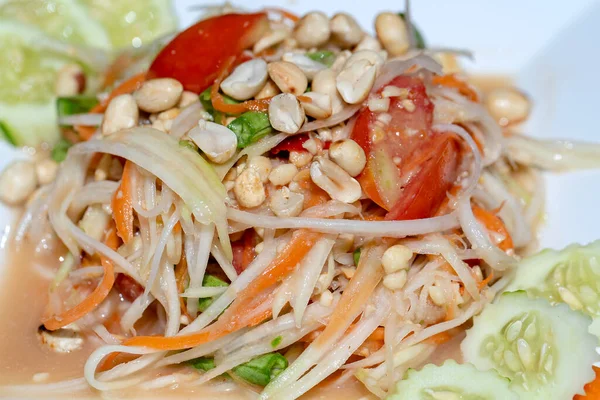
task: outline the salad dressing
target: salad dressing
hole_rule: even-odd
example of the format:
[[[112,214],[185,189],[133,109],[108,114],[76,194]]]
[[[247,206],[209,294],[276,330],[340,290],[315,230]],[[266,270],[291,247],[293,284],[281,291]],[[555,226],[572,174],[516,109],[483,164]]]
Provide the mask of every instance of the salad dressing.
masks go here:
[[[101,344],[97,337],[86,337],[84,347],[80,350],[64,354],[54,352],[43,345],[38,338],[37,332],[48,298],[47,293],[51,278],[44,278],[42,271],[47,271],[48,277],[55,273],[59,266],[58,255],[40,257],[36,255],[33,246],[23,245],[19,252],[11,246],[0,257],[4,259],[1,266],[5,269],[0,280],[0,311],[4,324],[0,332],[0,386],[10,385],[26,385],[34,383],[34,376],[38,379],[47,374],[47,378],[39,383],[49,383],[81,378],[85,362],[95,347]],[[188,398],[191,394],[196,400],[209,399],[254,399],[252,392],[219,382],[210,382],[199,387],[175,390],[168,388],[144,392],[144,399],[151,395],[156,398]],[[353,377],[340,383],[327,381],[301,398],[308,400],[361,398],[365,400],[375,398]],[[89,389],[75,393],[81,398],[92,399],[100,398],[99,393]],[[120,394],[124,398],[135,398],[141,393],[136,387],[123,390]],[[5,395],[0,387],[0,398]]]

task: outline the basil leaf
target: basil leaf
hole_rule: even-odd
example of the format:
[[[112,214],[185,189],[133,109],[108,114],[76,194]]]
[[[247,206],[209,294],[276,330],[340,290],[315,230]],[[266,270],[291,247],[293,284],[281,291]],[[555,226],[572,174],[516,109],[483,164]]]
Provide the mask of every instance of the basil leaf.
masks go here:
[[[212,104],[211,93],[211,87],[209,87],[199,95],[200,102],[205,110],[212,115],[215,121],[219,121],[222,114],[220,111],[215,110]],[[224,94],[222,94],[225,103],[230,104],[239,104],[240,102]]]
[[[333,52],[328,50],[322,50],[324,51],[319,51],[308,53],[307,52],[306,56],[313,60],[321,63],[329,67],[331,67],[336,58]]]
[[[241,378],[253,384],[261,386],[265,386],[287,368],[288,362],[286,358],[279,353],[270,353],[258,357],[248,362],[233,368],[233,372]]]
[[[426,44],[423,36],[420,31],[413,22],[412,28],[413,27],[414,34],[416,43],[416,47],[419,49],[424,49],[426,48]],[[398,15],[404,19],[405,19],[405,13],[399,11]]]
[[[200,357],[195,359],[189,360],[189,363],[195,368],[200,370],[205,371],[205,372],[215,368],[216,366],[213,358],[205,357]]]
[[[72,144],[71,142],[63,138],[61,138],[54,146],[51,152],[51,158],[55,161],[60,163],[65,160],[68,151]]]
[[[233,368],[232,372],[241,378],[255,385],[265,386],[287,368],[288,362],[284,356],[276,352],[260,356],[238,366]],[[201,357],[187,361],[195,368],[205,372],[215,368],[214,358],[208,357]]]
[[[208,287],[226,287],[230,285],[228,283],[212,275],[205,275],[203,279],[203,286]],[[199,299],[198,307],[199,311],[203,312],[213,303],[213,298],[203,298]]]
[[[86,113],[90,111],[94,106],[98,104],[97,98],[93,96],[72,96],[68,97],[58,97],[56,100],[57,114],[59,118],[65,116]]]
[[[230,123],[227,127],[235,133],[238,139],[237,146],[239,149],[246,147],[251,144],[256,142],[263,137],[272,132],[272,128],[269,121],[268,114],[263,112],[250,111],[244,113]]]

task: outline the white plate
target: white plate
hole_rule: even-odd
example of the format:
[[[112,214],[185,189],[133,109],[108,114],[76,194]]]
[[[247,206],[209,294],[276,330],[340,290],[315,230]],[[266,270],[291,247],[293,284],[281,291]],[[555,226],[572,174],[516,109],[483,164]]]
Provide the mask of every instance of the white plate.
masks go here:
[[[597,41],[600,36],[600,0],[571,0],[567,2],[555,0],[501,0],[492,1],[470,0],[413,0],[413,17],[430,45],[472,49],[477,62],[467,64],[470,70],[479,72],[512,74],[522,88],[533,98],[535,106],[531,121],[527,124],[527,134],[540,137],[576,139],[600,142],[598,118],[600,111],[600,81],[597,77],[600,54]],[[560,248],[572,242],[587,243],[600,237],[600,212],[597,205],[600,194],[600,171],[547,176],[547,220],[541,231],[541,246]],[[364,27],[372,31],[372,22],[376,13],[382,10],[398,10],[403,1],[291,0],[284,1],[266,0],[237,2],[250,9],[258,9],[264,5],[283,7],[300,14],[313,9],[319,9],[330,15],[341,10],[353,14]],[[175,0],[182,27],[189,26],[197,16],[197,12],[189,11],[192,6],[214,4],[216,0]],[[0,207],[0,277],[2,273],[2,250],[6,248],[9,229],[13,216],[7,208]],[[0,169],[16,158],[27,155],[0,142]]]

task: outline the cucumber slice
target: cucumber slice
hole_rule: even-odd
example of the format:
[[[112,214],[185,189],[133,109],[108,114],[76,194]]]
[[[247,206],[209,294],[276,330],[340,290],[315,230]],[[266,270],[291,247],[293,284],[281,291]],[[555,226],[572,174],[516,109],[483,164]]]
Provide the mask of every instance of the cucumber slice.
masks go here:
[[[177,21],[174,15],[172,2],[168,0],[78,0],[95,20],[100,22],[106,29],[113,48],[132,47],[138,48],[149,43],[154,39],[162,35],[177,30]]]
[[[3,120],[10,130],[12,139],[11,144],[18,146],[30,146],[35,147],[42,143],[54,144],[60,137],[60,132],[57,123],[56,109],[54,99],[48,101],[43,103],[26,103],[13,105],[0,102],[0,120]]]
[[[49,35],[56,39],[79,45],[83,45],[105,49],[111,49],[111,44],[107,32],[98,22],[93,19],[82,5],[76,0],[0,0],[0,17],[34,25]]]
[[[388,396],[386,400],[519,400],[519,396],[509,387],[511,381],[502,377],[492,370],[488,371],[479,371],[471,364],[458,364],[453,360],[447,360],[443,365],[439,366],[428,364],[419,371],[409,370],[404,379],[399,382],[396,387],[396,394]]]
[[[511,389],[518,393],[523,399],[540,400],[552,399],[563,400],[572,399],[575,394],[584,394],[583,388],[586,383],[594,379],[592,365],[600,359],[595,349],[598,340],[587,332],[590,321],[585,315],[573,311],[563,304],[553,306],[545,299],[530,299],[524,291],[503,293],[494,303],[487,306],[480,315],[474,318],[473,327],[469,329],[461,345],[464,360],[473,364],[480,370],[496,369],[501,376],[511,379]]]
[[[54,93],[55,82],[60,68],[67,64],[78,62],[71,46],[56,41],[48,37],[41,31],[34,27],[13,21],[0,20],[0,118],[10,129],[14,143],[18,145],[36,146],[43,142],[54,143],[60,135],[56,121],[56,113]]]
[[[586,246],[572,245],[560,251],[547,249],[534,256],[524,259],[517,268],[515,278],[507,288],[506,291],[526,290],[530,296],[545,298],[552,304],[563,302],[569,305],[572,309],[580,311],[593,318],[593,323],[589,331],[600,337],[600,240]]]

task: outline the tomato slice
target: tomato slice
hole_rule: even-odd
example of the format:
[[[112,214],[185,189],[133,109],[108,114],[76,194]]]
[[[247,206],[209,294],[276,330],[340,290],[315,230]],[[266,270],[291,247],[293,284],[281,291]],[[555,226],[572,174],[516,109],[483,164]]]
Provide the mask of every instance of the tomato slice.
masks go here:
[[[258,242],[258,236],[254,230],[255,229],[247,229],[239,240],[232,242],[233,258],[232,264],[238,274],[242,273],[253,260],[256,256],[255,247]]]
[[[210,86],[216,78],[225,60],[233,56],[237,56],[244,50],[252,46],[269,28],[268,19],[266,13],[257,13],[255,14],[227,14],[207,19],[199,22],[177,35],[157,56],[150,67],[148,75],[149,78],[169,77],[176,79],[182,83],[185,89],[196,93],[200,93]]]
[[[271,150],[271,154],[276,155],[283,151],[288,151],[286,152],[295,151],[308,151],[302,146],[309,138],[308,134],[298,134],[285,139]],[[323,142],[323,149],[329,149],[331,142]]]
[[[434,215],[446,198],[446,193],[452,186],[456,179],[460,156],[460,148],[457,140],[448,134],[434,133],[431,128],[434,106],[427,95],[425,86],[419,77],[401,75],[395,78],[378,90],[380,94],[386,86],[393,86],[400,89],[399,96],[391,97],[387,123],[381,122],[381,114],[371,112],[367,107],[361,110],[355,122],[352,137],[367,153],[367,165],[358,179],[366,195],[383,208],[389,211],[385,219],[402,220],[424,218]]]
[[[457,177],[460,157],[460,146],[456,138],[449,134],[443,134],[433,139],[434,143],[426,145],[428,149],[428,158],[416,174],[403,189],[402,195],[386,216],[386,220],[405,220],[427,218],[432,216],[444,202]]]

